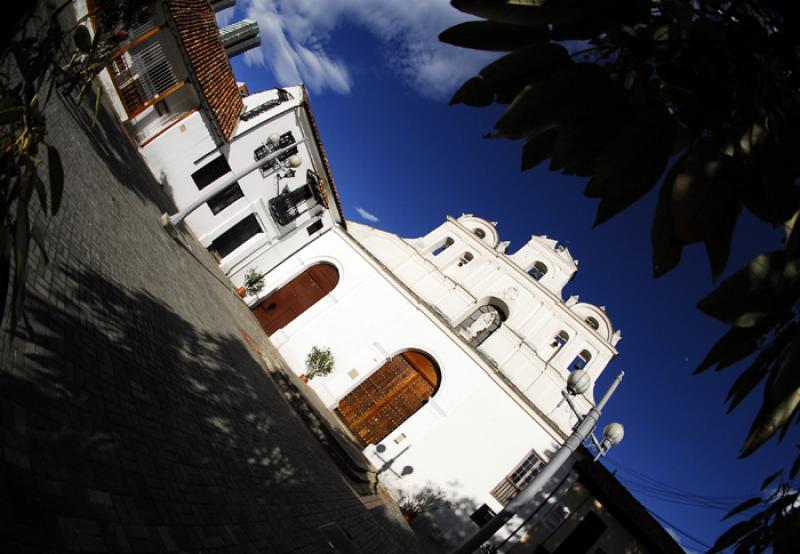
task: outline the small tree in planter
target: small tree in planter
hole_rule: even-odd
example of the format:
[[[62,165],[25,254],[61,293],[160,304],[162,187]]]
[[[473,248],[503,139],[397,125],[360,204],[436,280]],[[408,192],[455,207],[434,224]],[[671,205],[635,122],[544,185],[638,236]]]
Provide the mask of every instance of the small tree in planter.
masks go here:
[[[427,512],[432,512],[440,508],[444,508],[449,504],[446,498],[445,492],[441,489],[427,486],[410,496],[403,495],[399,500],[398,504],[406,520],[410,522],[418,515]]]
[[[265,274],[257,272],[256,268],[251,268],[245,273],[244,280],[244,287],[247,293],[254,295],[264,289],[265,283]]]
[[[314,345],[306,358],[307,378],[310,379],[317,375],[328,375],[334,368],[335,360],[329,348],[320,348]]]

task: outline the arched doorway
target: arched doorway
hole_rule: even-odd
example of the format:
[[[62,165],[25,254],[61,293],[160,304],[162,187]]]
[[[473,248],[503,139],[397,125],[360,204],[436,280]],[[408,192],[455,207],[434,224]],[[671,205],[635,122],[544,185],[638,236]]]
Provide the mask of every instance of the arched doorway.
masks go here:
[[[340,401],[337,410],[338,415],[363,445],[378,443],[391,433],[424,405],[437,390],[440,382],[440,372],[435,362],[426,354],[413,351],[406,351],[392,358]]]
[[[255,315],[269,336],[287,325],[334,289],[339,280],[339,273],[333,265],[325,263],[320,263],[310,267],[269,296],[253,309]]]

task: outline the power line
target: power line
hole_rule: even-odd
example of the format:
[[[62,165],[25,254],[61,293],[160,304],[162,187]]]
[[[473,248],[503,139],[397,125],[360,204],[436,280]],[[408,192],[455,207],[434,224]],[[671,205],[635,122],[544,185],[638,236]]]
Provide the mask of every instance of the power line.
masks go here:
[[[711,546],[693,536],[657,514],[651,510],[647,508],[645,508],[651,515],[665,525],[679,534],[689,539],[694,543],[708,550],[712,547]]]

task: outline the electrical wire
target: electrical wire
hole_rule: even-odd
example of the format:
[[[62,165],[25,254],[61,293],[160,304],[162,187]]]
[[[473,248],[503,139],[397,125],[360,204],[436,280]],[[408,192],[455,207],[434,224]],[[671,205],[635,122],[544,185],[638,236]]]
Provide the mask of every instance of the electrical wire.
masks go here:
[[[686,538],[687,538],[698,546],[708,550],[712,547],[711,546],[671,523],[671,522],[660,516],[651,510],[645,508],[653,517],[677,533]]]

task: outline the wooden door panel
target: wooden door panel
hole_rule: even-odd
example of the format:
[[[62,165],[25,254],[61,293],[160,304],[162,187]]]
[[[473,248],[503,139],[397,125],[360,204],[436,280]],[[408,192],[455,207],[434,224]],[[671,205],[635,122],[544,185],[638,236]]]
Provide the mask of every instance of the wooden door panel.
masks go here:
[[[398,427],[425,404],[434,392],[438,383],[438,376],[432,361],[423,354],[408,352],[394,357],[340,401],[337,411],[346,424],[364,445],[378,443]]]
[[[271,335],[291,322],[309,308],[327,295],[338,283],[338,270],[329,264],[318,264],[309,268],[269,296],[253,310],[255,315],[268,335]]]

